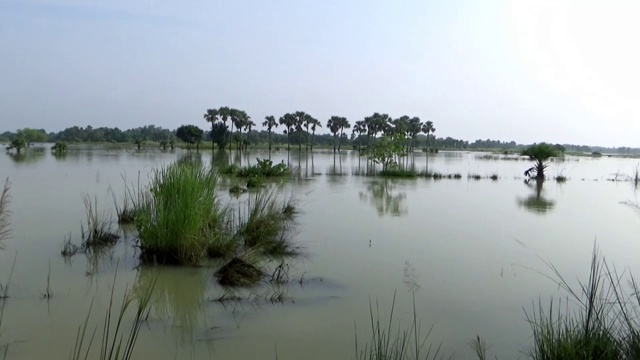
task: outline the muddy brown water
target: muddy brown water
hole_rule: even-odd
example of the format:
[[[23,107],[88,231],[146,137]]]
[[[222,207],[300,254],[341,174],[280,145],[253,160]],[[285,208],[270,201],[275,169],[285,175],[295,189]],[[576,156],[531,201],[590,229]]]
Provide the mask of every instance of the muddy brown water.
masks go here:
[[[552,263],[569,279],[586,278],[594,239],[609,262],[638,273],[640,215],[619,202],[638,200],[636,191],[630,182],[614,182],[606,180],[634,172],[639,160],[583,157],[550,164],[549,176],[563,174],[570,179],[563,185],[550,180],[540,189],[524,184],[521,176],[529,163],[525,161],[479,159],[480,154],[463,152],[435,154],[429,158],[429,169],[445,173],[462,173],[462,180],[386,179],[356,175],[367,166],[349,151],[335,157],[330,151],[317,151],[310,157],[292,152],[289,159],[296,173],[287,185],[299,201],[300,211],[292,241],[301,248],[300,255],[286,261],[291,266],[290,281],[283,303],[266,301],[272,285],[265,284],[249,290],[231,291],[232,296],[253,297],[253,302],[212,302],[226,292],[212,278],[219,262],[200,268],[139,266],[135,246],[135,231],[120,229],[123,237],[114,248],[98,257],[78,255],[66,263],[59,254],[66,236],[78,241],[84,216],[83,195],[97,196],[100,209],[114,212],[110,190],[123,194],[122,173],[131,181],[144,183],[151,169],[184,157],[184,152],[141,151],[95,149],[69,152],[64,158],[45,153],[18,158],[3,154],[0,158],[0,178],[11,178],[12,235],[0,253],[0,282],[7,282],[13,259],[17,259],[2,324],[0,344],[9,345],[8,359],[68,359],[78,331],[93,301],[91,328],[101,322],[115,278],[115,295],[118,300],[125,290],[142,287],[157,279],[151,314],[140,333],[134,358],[173,359],[276,359],[345,359],[355,359],[354,328],[365,342],[369,329],[369,303],[378,301],[383,320],[387,318],[395,292],[395,319],[409,325],[412,312],[412,292],[423,329],[435,326],[427,343],[442,344],[442,351],[459,359],[473,359],[468,342],[478,334],[486,340],[491,357],[518,358],[532,341],[524,313],[537,301],[562,294],[554,283],[539,273],[551,274],[542,260]],[[267,155],[263,152],[249,152],[241,158],[244,165]],[[500,176],[499,180],[467,180],[467,173]],[[50,263],[52,299],[43,300]],[[416,154],[415,167],[425,168],[425,154]],[[274,152],[274,161],[287,161],[287,152]],[[200,155],[204,162],[212,161],[209,152]]]

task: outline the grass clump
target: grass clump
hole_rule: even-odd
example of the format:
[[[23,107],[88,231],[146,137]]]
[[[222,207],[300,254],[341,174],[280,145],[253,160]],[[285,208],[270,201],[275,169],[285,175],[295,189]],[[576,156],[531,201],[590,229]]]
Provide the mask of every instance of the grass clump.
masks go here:
[[[122,176],[125,186],[123,201],[122,205],[120,205],[112,189],[111,192],[119,224],[133,224],[137,215],[141,201],[140,187],[138,178],[138,191],[134,186],[130,186],[127,182],[126,177]]]
[[[250,197],[247,204],[247,214],[241,221],[238,231],[238,235],[243,239],[245,247],[258,249],[267,254],[274,255],[281,255],[292,254],[293,250],[288,241],[288,237],[290,226],[290,221],[295,213],[295,205],[291,198],[281,206],[278,200],[279,193],[275,187],[270,190],[263,191]]]
[[[215,171],[196,164],[176,164],[155,170],[152,174],[148,191],[143,196],[143,201],[136,222],[143,259],[156,261],[162,263],[197,264],[206,254],[231,247],[227,229],[227,209],[220,204],[218,197],[218,177]]]
[[[614,359],[640,359],[640,289],[632,275],[626,283],[622,276],[618,274],[615,268],[610,267],[594,247],[589,276],[585,284],[580,282],[578,287],[572,287],[553,266],[549,265],[554,273],[558,286],[567,292],[571,301],[551,303],[547,311],[540,303],[532,312],[526,314],[533,333],[533,344],[528,353],[530,359],[560,360],[595,359],[603,360]],[[622,284],[629,283],[628,289]]]
[[[86,216],[86,229],[84,224],[81,227],[83,248],[88,249],[99,247],[108,246],[116,243],[119,238],[118,234],[113,230],[112,221],[110,217],[103,213],[99,212],[97,198],[93,198],[93,203],[89,196],[85,196],[84,201]]]
[[[228,164],[230,165],[222,166],[219,169],[219,173],[225,175],[237,175],[240,169],[240,167],[238,165],[234,164]]]
[[[237,183],[230,187],[229,192],[233,195],[238,195],[246,191],[246,189],[242,187],[238,184]]]
[[[468,179],[477,181],[482,179],[482,176],[478,174],[470,173],[467,176]]]
[[[495,173],[489,176],[489,178],[493,181],[497,181],[499,179],[499,175]]]
[[[250,286],[254,285],[261,280],[264,274],[258,267],[238,257],[234,257],[217,271],[216,271],[215,276],[220,284],[226,286]]]

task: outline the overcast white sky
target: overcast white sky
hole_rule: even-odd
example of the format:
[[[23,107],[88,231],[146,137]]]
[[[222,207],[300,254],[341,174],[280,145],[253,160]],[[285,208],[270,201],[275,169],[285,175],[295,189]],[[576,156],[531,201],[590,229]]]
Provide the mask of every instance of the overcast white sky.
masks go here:
[[[640,1],[552,0],[477,1],[375,0],[182,0],[0,0],[0,132],[29,126],[54,131],[73,125],[129,128],[149,124],[172,128],[189,122],[207,128],[201,116],[210,107],[229,106],[246,110],[257,124],[267,115],[303,110],[324,121],[332,115],[346,116],[352,123],[374,112],[414,116],[434,121],[438,135],[472,140],[490,138],[528,143],[536,141],[640,147],[640,49],[638,45]]]

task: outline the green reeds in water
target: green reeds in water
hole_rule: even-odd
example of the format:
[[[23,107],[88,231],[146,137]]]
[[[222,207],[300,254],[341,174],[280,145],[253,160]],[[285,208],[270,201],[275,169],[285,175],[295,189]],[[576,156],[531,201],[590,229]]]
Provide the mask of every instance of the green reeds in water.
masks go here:
[[[102,332],[100,342],[99,357],[92,351],[95,337],[98,330],[97,325],[91,333],[87,333],[93,306],[92,302],[84,322],[78,329],[75,342],[70,358],[74,360],[86,359],[90,358],[104,360],[129,360],[133,358],[133,353],[141,327],[148,317],[150,309],[150,302],[155,286],[155,281],[148,287],[135,296],[127,289],[124,294],[120,307],[115,317],[114,310],[115,274],[109,303],[102,326]],[[128,335],[123,323],[129,312],[129,308],[133,306],[137,302],[133,321],[128,330]]]
[[[85,196],[84,200],[86,216],[86,229],[84,223],[81,227],[83,246],[85,250],[93,248],[111,245],[118,241],[119,237],[113,228],[112,219],[107,215],[99,211],[97,197],[92,200],[89,196]]]
[[[139,210],[140,203],[142,203],[140,181],[140,174],[138,174],[138,183],[137,187],[128,183],[126,178],[123,174],[122,178],[125,185],[124,198],[123,196],[122,204],[120,204],[114,191],[110,188],[119,224],[134,224],[136,216]]]
[[[243,240],[246,248],[258,249],[267,254],[274,255],[282,255],[293,254],[294,250],[288,238],[291,223],[289,222],[296,213],[295,200],[291,196],[281,204],[279,197],[280,193],[275,186],[271,188],[258,193],[249,197],[247,204],[247,212],[245,216],[241,218],[238,234]]]
[[[370,302],[370,316],[371,336],[370,340],[365,343],[363,349],[359,347],[357,329],[356,327],[355,342],[356,358],[360,360],[403,360],[426,359],[437,359],[440,355],[441,349],[441,345],[434,347],[430,345],[426,346],[427,341],[433,328],[431,327],[425,336],[421,334],[421,326],[417,316],[414,295],[413,302],[413,318],[411,324],[404,328],[399,325],[394,326],[394,314],[396,297],[394,292],[388,323],[385,324],[381,318],[378,302],[376,300],[375,308]]]
[[[229,236],[227,208],[221,205],[218,196],[218,177],[215,171],[196,164],[174,164],[155,170],[151,177],[149,191],[142,195],[143,199],[136,221],[143,258],[148,260],[152,259],[161,263],[196,264],[207,255],[223,255],[232,251],[235,247],[234,237]]]
[[[7,178],[0,197],[0,249],[1,251],[4,247],[3,241],[9,238],[11,234],[10,231],[10,212],[9,207],[11,199],[9,191],[11,186],[8,178]]]
[[[632,275],[626,283],[622,276],[618,274],[615,268],[610,267],[594,247],[589,277],[586,283],[580,283],[578,287],[572,287],[553,266],[549,265],[554,273],[558,285],[569,294],[569,299],[563,303],[559,301],[551,301],[547,309],[539,302],[532,312],[526,314],[533,333],[533,344],[528,354],[530,359],[539,360],[579,360],[640,359],[640,289]]]

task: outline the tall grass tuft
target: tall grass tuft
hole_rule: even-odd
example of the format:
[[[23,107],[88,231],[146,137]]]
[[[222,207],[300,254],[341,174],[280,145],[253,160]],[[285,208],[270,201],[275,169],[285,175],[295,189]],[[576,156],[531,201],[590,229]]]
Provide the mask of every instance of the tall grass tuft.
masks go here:
[[[623,276],[618,274],[616,269],[609,266],[594,246],[589,276],[586,283],[580,283],[578,287],[571,287],[554,266],[550,265],[559,286],[568,293],[569,299],[563,303],[559,301],[551,301],[547,310],[539,302],[532,312],[526,314],[533,333],[533,343],[528,355],[533,360],[612,359],[640,359],[640,289],[632,275],[626,288]]]
[[[417,316],[414,295],[413,302],[413,318],[411,323],[408,327],[403,328],[399,325],[394,328],[395,292],[394,294],[388,323],[381,322],[381,315],[377,301],[375,305],[375,313],[373,305],[370,302],[370,315],[371,339],[365,343],[363,349],[360,348],[358,343],[357,328],[355,338],[356,358],[360,360],[403,360],[426,359],[435,359],[439,357],[441,350],[441,345],[434,347],[430,345],[426,348],[426,344],[431,332],[432,328],[430,328],[426,335],[421,335],[421,327]]]
[[[3,241],[9,238],[11,234],[10,229],[10,213],[9,206],[11,201],[11,197],[9,192],[11,185],[9,179],[7,178],[4,185],[3,190],[0,196],[0,250],[4,249]]]
[[[100,351],[98,359],[103,360],[131,360],[141,327],[148,317],[150,309],[150,302],[155,286],[155,282],[136,297],[126,289],[116,318],[114,318],[114,310],[115,274],[109,303],[102,326],[102,332],[100,342]],[[88,359],[93,346],[98,327],[95,327],[91,334],[87,334],[93,301],[84,322],[78,329],[74,346],[70,358],[73,360]],[[127,335],[123,322],[129,309],[137,299],[137,304],[134,318]]]
[[[234,246],[233,240],[228,234],[226,208],[221,205],[218,196],[218,175],[212,170],[207,170],[199,164],[174,164],[155,170],[151,177],[150,188],[144,195],[136,221],[143,258],[163,263],[196,264],[208,253],[230,252]]]
[[[128,183],[126,178],[123,174],[122,178],[125,185],[124,198],[123,196],[122,204],[120,204],[114,191],[110,188],[119,224],[131,224],[135,222],[135,218],[139,209],[140,204],[142,200],[141,198],[140,175],[138,173],[138,183],[137,187]]]
[[[97,247],[109,246],[117,242],[119,237],[113,228],[112,220],[109,216],[99,211],[97,197],[92,200],[89,196],[85,196],[84,200],[86,216],[86,229],[83,223],[81,230],[82,234],[83,246],[85,249],[91,249]]]
[[[278,188],[273,187],[270,189],[256,194],[250,197],[247,204],[247,213],[245,217],[241,219],[238,234],[244,241],[245,247],[254,249],[258,249],[267,254],[274,255],[282,255],[293,254],[294,250],[288,240],[288,236],[290,228],[290,221],[295,213],[294,199],[285,200],[284,205],[280,205]]]

